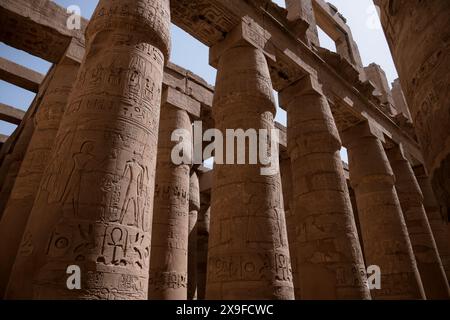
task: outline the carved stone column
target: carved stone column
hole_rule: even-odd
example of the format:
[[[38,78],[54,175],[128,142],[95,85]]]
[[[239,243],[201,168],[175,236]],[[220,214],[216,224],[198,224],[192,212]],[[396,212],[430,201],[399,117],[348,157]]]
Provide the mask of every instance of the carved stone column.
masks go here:
[[[294,295],[283,204],[280,174],[263,175],[261,170],[267,166],[260,164],[249,164],[250,147],[247,141],[239,151],[245,151],[245,164],[220,164],[216,162],[214,167],[211,208],[211,222],[209,244],[206,298],[215,300],[220,299],[293,299]],[[264,31],[252,23],[243,22],[227,36],[226,40],[212,48],[210,61],[218,61],[218,72],[213,107],[213,117],[217,128],[225,136],[226,130],[267,130],[266,135],[274,128],[274,116],[276,111],[268,65],[262,50],[250,44],[262,39]],[[227,149],[225,154],[236,151],[236,141],[232,141],[234,150]]]
[[[46,168],[12,272],[6,298],[142,299],[147,299],[151,224],[151,214],[153,207],[154,182],[163,68],[170,51],[170,17],[168,0],[107,1],[100,0],[86,31],[87,50],[55,142],[56,147]],[[81,273],[81,290],[67,290],[67,268],[71,265],[79,266]]]
[[[302,299],[371,299],[367,284],[366,273],[346,182],[340,153],[341,141],[329,106],[316,79],[308,76],[280,92],[280,103],[287,108],[288,118],[287,137],[292,171],[294,214],[298,230],[297,235],[297,264],[298,282]]]
[[[0,296],[4,295],[13,263],[37,193],[44,170],[48,162],[54,143],[61,119],[65,109],[77,75],[79,63],[64,57],[54,68],[53,77],[39,106],[36,113],[33,117],[34,129],[30,142],[24,157],[3,216],[0,222],[0,251],[4,254],[0,262]]]
[[[421,145],[426,166],[437,198],[441,205],[450,209],[450,114],[449,110],[450,92],[448,85],[450,81],[450,58],[450,32],[448,26],[448,18],[450,14],[450,1],[421,1],[399,0],[392,1],[380,0],[373,0],[379,8],[380,19],[398,72],[403,90],[410,110],[418,140]],[[427,45],[417,46],[425,42]]]
[[[172,132],[180,129],[185,130],[186,135],[182,138],[192,140],[192,128],[189,115],[186,111],[168,103],[164,103],[161,112],[161,119],[160,123],[155,193],[150,266],[149,293],[149,299],[168,300],[187,300],[188,241],[189,221],[189,199],[190,163],[175,164],[171,158],[172,151],[179,141],[172,141]]]
[[[439,205],[434,194],[428,174],[423,166],[414,167],[415,174],[423,195],[423,203],[432,231],[443,266],[448,280],[450,279],[450,243],[449,232],[447,226],[447,218],[442,216]]]
[[[197,300],[204,300],[206,291],[207,267],[208,245],[209,236],[210,218],[210,195],[208,194],[200,193],[201,204],[198,216],[197,225]]]
[[[450,299],[450,291],[444,269],[438,253],[435,241],[423,205],[423,196],[409,161],[405,157],[401,146],[396,146],[386,151],[395,176],[395,185],[405,220],[411,242],[419,271],[427,299]]]
[[[0,149],[0,218],[2,217],[18,174],[23,160],[34,132],[35,124],[35,117],[44,96],[45,96],[48,87],[52,82],[55,71],[54,65],[49,71],[43,82],[39,87],[39,91],[28,109],[23,119],[12,135],[4,145]]]
[[[280,161],[280,170],[282,182],[283,200],[285,211],[287,235],[288,237],[289,249],[291,261],[295,297],[296,301],[301,299],[301,291],[299,286],[297,268],[297,224],[295,218],[295,213],[292,194],[292,177],[291,162],[287,155],[282,155]]]
[[[198,213],[200,209],[200,197],[199,180],[196,172],[193,170],[191,173],[190,181],[189,202],[189,230],[188,253],[188,300],[197,300],[197,229]]]
[[[381,142],[377,136],[375,130],[367,123],[363,123],[345,131],[342,136],[348,150],[350,174],[350,180],[356,196],[359,218],[364,246],[365,259],[368,266],[375,265],[381,268],[381,290],[371,290],[373,299],[421,299],[425,298],[421,280],[417,267],[408,233],[396,191],[394,187],[395,181],[392,170]]]

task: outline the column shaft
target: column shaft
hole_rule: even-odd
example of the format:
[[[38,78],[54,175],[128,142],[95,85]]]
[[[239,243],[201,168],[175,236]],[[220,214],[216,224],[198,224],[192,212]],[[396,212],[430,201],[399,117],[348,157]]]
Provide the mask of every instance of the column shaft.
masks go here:
[[[216,163],[214,167],[211,208],[211,221],[208,258],[208,270],[206,299],[294,299],[291,266],[289,256],[284,212],[281,193],[281,181],[279,172],[273,175],[262,175],[261,169],[267,166],[259,164],[249,164],[250,145],[245,142],[245,150],[236,150],[246,155],[246,164],[222,164]],[[275,106],[271,81],[267,62],[261,50],[245,44],[228,47],[220,56],[213,107],[213,115],[217,129],[225,136],[226,129],[256,130],[265,129],[269,135],[274,127]],[[234,151],[227,148],[226,153]],[[233,149],[237,149],[233,140]]]
[[[438,253],[435,241],[423,205],[423,196],[410,164],[403,154],[401,147],[397,146],[386,151],[396,179],[395,185],[413,249],[420,275],[427,299],[450,299],[450,291],[444,269]]]
[[[151,214],[153,207],[154,181],[163,69],[168,56],[170,24],[169,0],[110,1],[100,0],[86,31],[87,49],[76,82],[55,141],[56,146],[43,176],[12,272],[6,298],[139,299],[147,299],[150,242]],[[68,266],[77,265],[81,272],[81,290],[68,290],[66,282]]]
[[[172,141],[171,137],[173,132],[178,129],[186,130],[190,140],[192,136],[190,119],[187,112],[166,103],[162,109],[160,125],[157,164],[151,251],[149,289],[149,299],[170,300],[186,300],[187,296],[188,239],[189,215],[189,200],[190,164],[184,163],[178,165],[174,164],[171,158],[172,150],[178,142]]]
[[[423,203],[432,231],[443,266],[446,273],[448,282],[450,278],[450,244],[449,231],[447,227],[447,219],[442,216],[440,208],[431,185],[431,182],[422,165],[420,168],[415,168],[416,176],[422,192],[424,199]]]
[[[291,261],[295,298],[296,300],[300,300],[300,296],[301,292],[298,281],[297,260],[297,224],[295,218],[293,206],[292,187],[292,176],[291,163],[290,158],[282,158],[280,164],[280,170],[282,182],[283,197],[284,209],[285,207],[286,226],[288,239],[289,249]]]
[[[200,195],[199,180],[196,172],[193,170],[191,173],[190,181],[189,204],[189,231],[188,254],[188,300],[197,300],[197,238],[197,231],[198,213],[200,209]]]
[[[4,253],[4,257],[0,262],[0,295],[3,296],[22,236],[39,187],[44,170],[54,145],[55,138],[75,80],[79,66],[79,63],[63,58],[54,69],[53,77],[34,116],[34,130],[12,190],[0,224],[0,251]]]
[[[201,205],[198,217],[197,228],[197,295],[197,300],[204,300],[206,292],[207,269],[208,247],[209,238],[210,218],[210,195],[201,193]]]
[[[392,170],[380,140],[372,134],[368,123],[364,123],[345,131],[343,135],[349,155],[350,178],[356,197],[366,262],[368,266],[375,265],[381,268],[381,290],[371,290],[372,298],[377,299],[421,299],[425,298],[421,281],[405,222],[394,185],[394,179]]]
[[[298,286],[300,287],[302,299],[371,299],[367,284],[366,273],[344,173],[342,161],[340,157],[341,141],[329,106],[316,79],[307,77],[281,92],[282,102],[287,107],[288,119],[287,138],[292,170],[294,213],[297,225],[297,260]]]

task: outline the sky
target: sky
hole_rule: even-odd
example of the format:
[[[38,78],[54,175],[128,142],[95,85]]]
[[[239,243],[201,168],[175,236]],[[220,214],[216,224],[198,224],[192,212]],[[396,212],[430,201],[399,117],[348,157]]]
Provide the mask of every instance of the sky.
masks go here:
[[[352,31],[354,39],[357,43],[365,66],[373,62],[382,66],[386,73],[390,83],[397,78],[397,73],[383,32],[381,28],[376,10],[372,0],[327,0],[336,6],[346,19]],[[208,83],[215,85],[216,70],[208,65],[208,48],[177,27],[172,25],[172,48],[171,61],[203,77]],[[0,56],[37,71],[45,74],[52,65],[48,62],[0,43]],[[28,108],[35,94],[4,82],[0,80],[0,102],[24,110]],[[65,7],[76,5],[80,7],[82,16],[89,18],[94,10],[98,0],[53,0],[58,4]],[[321,46],[335,51],[334,43],[323,32],[319,32]],[[10,135],[17,126],[0,121],[0,134]],[[278,108],[276,120],[282,124],[286,124],[286,113]],[[284,0],[272,0],[284,8]]]

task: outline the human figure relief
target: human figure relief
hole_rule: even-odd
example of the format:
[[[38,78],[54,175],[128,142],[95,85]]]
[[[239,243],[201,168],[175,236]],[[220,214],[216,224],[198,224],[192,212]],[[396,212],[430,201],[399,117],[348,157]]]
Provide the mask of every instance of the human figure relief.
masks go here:
[[[125,166],[124,172],[121,179],[128,178],[128,184],[126,190],[125,197],[122,208],[121,213],[120,219],[120,223],[123,223],[127,212],[131,204],[134,211],[134,225],[138,227],[142,224],[143,226],[143,220],[144,216],[143,212],[145,208],[143,208],[142,201],[146,195],[146,192],[144,192],[144,187],[147,183],[146,182],[149,178],[147,168],[140,165],[137,161],[135,157],[133,157],[132,160],[128,161]]]
[[[94,147],[93,142],[88,141],[83,143],[80,149],[80,152],[76,153],[72,156],[72,164],[69,176],[67,182],[65,186],[64,191],[62,198],[63,203],[71,202],[74,211],[74,215],[78,216],[79,201],[79,197],[83,173],[88,164],[96,157],[92,154]]]

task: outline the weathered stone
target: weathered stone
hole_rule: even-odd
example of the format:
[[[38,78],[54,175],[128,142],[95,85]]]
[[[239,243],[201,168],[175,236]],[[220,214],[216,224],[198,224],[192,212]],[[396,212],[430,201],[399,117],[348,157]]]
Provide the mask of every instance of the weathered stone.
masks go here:
[[[294,203],[292,194],[293,190],[292,177],[291,162],[289,157],[283,157],[280,162],[280,171],[282,182],[283,200],[285,211],[286,226],[288,239],[292,270],[293,281],[295,293],[295,299],[300,300],[301,296],[301,292],[298,279],[297,260],[297,229],[298,229],[294,214],[295,212],[294,207]]]
[[[403,114],[405,118],[406,118],[410,121],[412,121],[411,114],[404,95],[399,79],[396,79],[392,84],[392,88],[391,92],[393,99],[395,108],[397,112]]]
[[[423,203],[432,231],[441,259],[444,269],[446,271],[447,281],[450,277],[450,250],[449,231],[447,227],[447,217],[443,216],[433,191],[427,172],[423,166],[418,166],[414,168],[415,174],[423,195]]]
[[[374,265],[381,268],[381,289],[370,291],[373,299],[424,299],[425,295],[403,215],[395,187],[395,180],[394,175],[380,140],[372,131],[372,129],[368,123],[363,123],[355,127],[345,131],[342,136],[349,155],[350,180],[356,196],[360,224],[364,247],[365,259],[368,266]]]
[[[198,215],[200,208],[200,198],[199,179],[194,169],[191,173],[190,181],[189,202],[189,230],[188,253],[188,289],[187,296],[188,300],[197,300],[197,240],[197,227]]]
[[[288,148],[291,161],[292,176],[293,214],[298,231],[296,240],[298,285],[302,299],[366,299],[370,298],[362,255],[341,159],[340,157],[341,141],[329,106],[316,79],[306,76],[304,79],[286,89],[280,94],[281,102],[288,110],[288,126],[287,130]]]
[[[262,164],[216,164],[214,168],[211,207],[211,221],[208,258],[208,269],[206,299],[294,299],[294,294],[281,190],[280,173],[272,175],[261,175]],[[267,62],[262,51],[239,37],[240,29],[235,29],[228,39],[236,39],[237,42],[228,41],[228,47],[221,46],[222,53],[217,55],[217,50],[213,50],[219,58],[217,79],[213,108],[213,115],[217,129],[224,133],[226,129],[264,129],[269,130],[274,129],[275,102]],[[248,160],[249,149],[247,144],[245,153]]]
[[[201,204],[198,216],[197,225],[197,300],[204,300],[206,293],[207,267],[208,247],[210,224],[210,195],[205,193],[200,193]]]
[[[162,109],[159,134],[158,155],[154,204],[149,285],[149,299],[170,300],[186,300],[187,296],[188,273],[189,202],[190,170],[190,164],[184,163],[175,166],[171,157],[172,150],[179,141],[172,141],[172,133],[178,129],[185,129],[192,138],[190,117],[187,112],[165,102]]]
[[[0,251],[5,254],[0,263],[0,295],[3,296],[7,285],[11,269],[18,249],[45,169],[54,146],[55,138],[75,80],[79,66],[76,62],[65,58],[55,67],[52,81],[50,83],[33,119],[34,129],[30,142],[21,164],[20,169],[16,178],[0,223]]]
[[[423,205],[423,196],[409,161],[405,157],[401,146],[395,146],[386,152],[395,176],[395,185],[408,231],[415,257],[427,299],[450,299],[450,291],[447,280],[431,229]]]
[[[415,126],[416,131],[436,195],[440,203],[450,209],[450,114],[449,110],[450,92],[449,88],[450,78],[449,68],[450,64],[450,30],[448,26],[448,17],[450,13],[450,1],[420,1],[398,0],[394,3],[386,0],[376,0],[374,1],[380,8],[381,20],[400,78]]]
[[[4,104],[0,103],[0,120],[14,124],[19,125],[24,117],[25,116],[25,112],[24,111]]]
[[[147,299],[151,220],[153,201],[157,139],[164,63],[168,58],[170,17],[168,0],[110,1],[100,0],[87,29],[87,50],[56,138],[56,146],[44,174],[13,268],[6,296],[11,298],[141,299]],[[66,290],[66,268],[71,265],[78,265],[83,273],[81,290]]]

